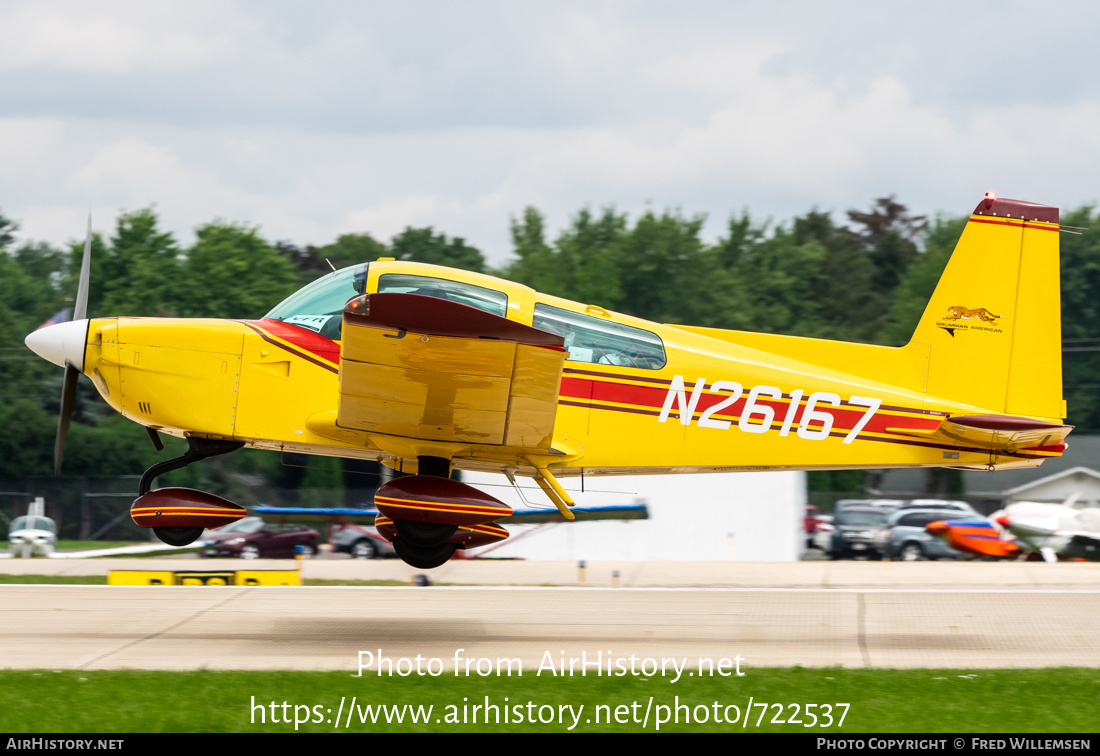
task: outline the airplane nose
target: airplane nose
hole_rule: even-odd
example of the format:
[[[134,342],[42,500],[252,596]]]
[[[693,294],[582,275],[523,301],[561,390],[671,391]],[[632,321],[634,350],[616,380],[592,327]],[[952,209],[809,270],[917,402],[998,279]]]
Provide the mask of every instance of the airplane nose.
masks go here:
[[[34,331],[25,338],[25,345],[42,358],[62,367],[68,362],[82,372],[89,322],[88,318],[51,325]]]

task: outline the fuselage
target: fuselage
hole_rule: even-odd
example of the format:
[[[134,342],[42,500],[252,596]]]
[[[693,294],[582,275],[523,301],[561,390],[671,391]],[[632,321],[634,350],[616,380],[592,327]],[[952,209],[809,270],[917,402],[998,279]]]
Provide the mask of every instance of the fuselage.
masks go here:
[[[143,425],[171,434],[240,440],[250,447],[379,460],[397,469],[409,464],[403,439],[341,427],[337,411],[340,388],[340,309],[355,294],[396,291],[466,297],[463,301],[522,324],[569,335],[550,447],[559,475],[962,465],[1033,465],[1062,449],[1037,448],[998,452],[927,439],[948,415],[997,412],[993,409],[929,394],[926,367],[913,350],[659,324],[539,293],[522,285],[474,273],[415,263],[380,261],[337,272],[310,285],[258,321],[103,317],[89,321],[82,368],[114,410]],[[450,443],[445,450],[456,468],[501,472],[517,466],[522,449],[491,443]],[[476,391],[456,380],[453,401],[457,407],[478,402]]]

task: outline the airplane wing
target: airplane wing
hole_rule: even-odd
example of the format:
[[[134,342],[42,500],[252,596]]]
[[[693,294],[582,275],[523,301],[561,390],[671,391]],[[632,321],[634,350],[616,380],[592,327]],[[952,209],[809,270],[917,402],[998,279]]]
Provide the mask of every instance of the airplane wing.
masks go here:
[[[55,552],[49,554],[49,558],[56,559],[76,559],[118,556],[169,556],[175,554],[185,554],[199,551],[206,546],[200,542],[193,545],[176,547],[161,543],[153,543],[128,546],[77,551]]]
[[[565,352],[563,337],[456,302],[418,294],[376,293],[352,298],[344,308],[340,371],[340,392],[337,422],[343,428],[417,439],[549,449],[553,431]]]
[[[571,510],[574,514],[577,521],[614,520],[618,521],[648,519],[648,507],[644,504],[637,503],[624,505],[612,505],[592,507],[576,507]],[[503,524],[525,524],[563,521],[561,514],[555,509],[526,509],[514,511],[512,515],[499,521]]]
[[[253,513],[282,521],[305,522],[309,523],[350,522],[372,525],[378,512],[375,508],[328,508],[257,506],[251,509]],[[648,519],[648,510],[646,504],[635,504],[588,507],[577,507],[572,510],[577,520],[623,520]],[[511,515],[498,522],[506,525],[562,521],[562,515],[555,509],[515,509]]]

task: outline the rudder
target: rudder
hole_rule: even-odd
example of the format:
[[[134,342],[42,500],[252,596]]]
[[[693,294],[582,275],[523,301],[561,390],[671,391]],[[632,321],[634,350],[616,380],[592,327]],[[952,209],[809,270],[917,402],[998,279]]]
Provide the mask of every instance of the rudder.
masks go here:
[[[971,216],[907,348],[926,361],[926,394],[1010,415],[1060,419],[1065,415],[1062,402],[1058,208],[1014,200],[988,197],[980,203]]]

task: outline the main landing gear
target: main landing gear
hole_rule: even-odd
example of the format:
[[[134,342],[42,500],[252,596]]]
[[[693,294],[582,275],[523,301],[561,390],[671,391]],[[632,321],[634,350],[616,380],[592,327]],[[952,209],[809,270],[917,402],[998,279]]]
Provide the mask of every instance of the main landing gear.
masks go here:
[[[380,534],[391,541],[399,557],[408,564],[419,569],[431,569],[442,565],[452,557],[456,550],[498,541],[507,537],[507,532],[491,521],[513,514],[511,508],[494,498],[462,483],[449,479],[450,461],[444,458],[421,456],[418,460],[419,475],[395,479],[382,486],[375,495],[375,502],[380,513],[375,523]]]
[[[241,442],[188,437],[188,452],[182,456],[153,465],[143,475],[139,484],[139,495],[131,507],[131,516],[137,525],[150,528],[161,541],[172,546],[186,546],[198,539],[206,528],[218,527],[235,521],[247,514],[245,509],[221,497],[193,489],[174,487],[151,490],[154,479],[163,473],[184,467],[194,462],[235,451],[243,446]]]

